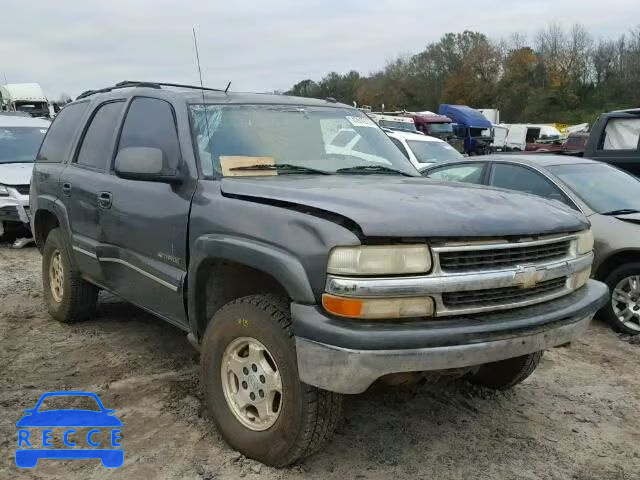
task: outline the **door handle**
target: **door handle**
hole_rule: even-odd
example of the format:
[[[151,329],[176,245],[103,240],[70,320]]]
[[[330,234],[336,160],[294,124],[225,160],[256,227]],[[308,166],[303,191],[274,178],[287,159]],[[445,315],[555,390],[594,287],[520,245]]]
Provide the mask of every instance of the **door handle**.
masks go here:
[[[70,196],[72,191],[72,187],[71,183],[66,182],[62,184],[62,191],[63,195],[68,196]]]
[[[112,205],[112,203],[113,197],[111,192],[100,192],[98,196],[98,204],[99,208],[104,209],[110,209]]]

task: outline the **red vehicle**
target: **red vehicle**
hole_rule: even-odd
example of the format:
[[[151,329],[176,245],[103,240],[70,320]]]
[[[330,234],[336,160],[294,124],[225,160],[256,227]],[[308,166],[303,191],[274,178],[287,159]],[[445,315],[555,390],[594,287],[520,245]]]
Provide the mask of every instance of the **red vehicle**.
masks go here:
[[[427,135],[439,138],[443,140],[447,141],[454,137],[455,137],[452,121],[449,117],[441,115],[433,114],[408,113],[404,115],[413,118],[417,129],[421,132]]]

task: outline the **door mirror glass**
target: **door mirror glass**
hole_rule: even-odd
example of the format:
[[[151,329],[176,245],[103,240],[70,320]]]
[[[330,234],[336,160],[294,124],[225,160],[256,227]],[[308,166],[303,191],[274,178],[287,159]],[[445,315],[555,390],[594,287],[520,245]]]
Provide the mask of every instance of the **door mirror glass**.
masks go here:
[[[127,147],[119,151],[115,160],[115,172],[119,177],[138,180],[169,182],[177,178],[173,175],[167,175],[163,170],[163,153],[161,149],[150,147]]]

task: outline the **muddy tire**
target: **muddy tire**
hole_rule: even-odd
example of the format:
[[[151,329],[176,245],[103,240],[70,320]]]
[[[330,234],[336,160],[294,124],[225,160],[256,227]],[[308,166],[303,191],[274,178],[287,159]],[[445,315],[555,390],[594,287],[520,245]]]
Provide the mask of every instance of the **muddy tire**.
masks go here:
[[[615,269],[606,277],[605,282],[609,287],[610,293],[610,300],[606,306],[599,312],[600,317],[611,325],[614,330],[631,335],[636,335],[640,334],[640,262],[631,262],[623,265]]]
[[[538,365],[543,355],[543,351],[539,351],[531,354],[487,364],[481,366],[477,372],[468,377],[469,381],[474,384],[497,390],[507,390],[522,382],[531,375]]]
[[[247,296],[228,303],[213,316],[204,335],[201,351],[202,378],[208,408],[223,437],[234,448],[246,456],[275,467],[286,466],[317,451],[332,435],[340,418],[342,396],[307,385],[299,380],[295,347],[288,300],[277,295],[265,294]]]
[[[43,250],[42,270],[44,294],[49,313],[55,319],[64,323],[73,323],[87,319],[95,313],[97,302],[98,288],[82,279],[79,273],[72,263],[69,248],[60,229],[56,228],[51,231],[47,237]]]

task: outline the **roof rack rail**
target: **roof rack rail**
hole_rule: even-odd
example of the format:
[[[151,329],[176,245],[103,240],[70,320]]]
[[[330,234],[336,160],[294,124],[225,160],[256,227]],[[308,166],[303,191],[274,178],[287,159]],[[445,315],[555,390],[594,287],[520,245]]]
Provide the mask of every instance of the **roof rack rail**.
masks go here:
[[[117,86],[123,85],[124,86],[137,86],[140,84],[145,84],[149,83],[154,85],[170,87],[191,89],[220,92],[224,92],[226,90],[199,86],[200,85],[192,85],[171,83],[161,82],[148,82],[128,81],[124,81],[117,84]]]
[[[88,97],[95,94],[108,92],[117,89],[136,87],[143,87],[159,89],[163,87],[170,87],[203,90],[209,91],[224,92],[224,90],[198,86],[163,82],[156,82],[134,81],[125,80],[120,82],[113,86],[94,90],[88,90],[81,93],[76,99],[76,100]]]

